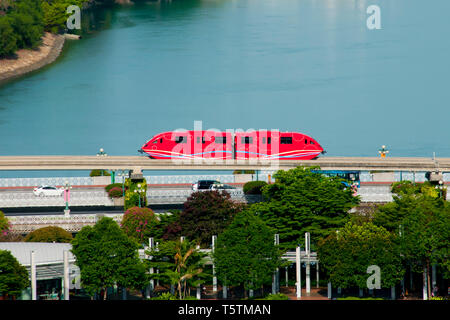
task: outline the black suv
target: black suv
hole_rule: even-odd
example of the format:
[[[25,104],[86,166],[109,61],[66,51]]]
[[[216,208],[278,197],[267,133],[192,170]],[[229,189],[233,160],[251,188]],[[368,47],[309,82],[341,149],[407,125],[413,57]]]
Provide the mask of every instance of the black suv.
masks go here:
[[[198,182],[192,185],[192,190],[195,191],[199,190],[210,189],[211,185],[216,184],[220,184],[220,182],[215,180],[199,180]]]

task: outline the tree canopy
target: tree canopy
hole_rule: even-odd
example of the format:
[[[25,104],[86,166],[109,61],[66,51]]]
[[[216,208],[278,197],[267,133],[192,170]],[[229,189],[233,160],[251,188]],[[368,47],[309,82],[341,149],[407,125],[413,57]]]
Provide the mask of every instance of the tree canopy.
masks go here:
[[[159,273],[150,274],[150,279],[157,279],[163,282],[172,284],[177,286],[177,298],[184,299],[190,295],[190,286],[195,287],[207,281],[212,276],[204,271],[205,260],[206,254],[198,250],[196,244],[187,240],[182,241],[179,240],[175,241],[163,241],[159,243],[159,246],[145,252],[152,257],[148,262],[148,267],[158,268]]]
[[[121,223],[121,227],[128,236],[133,238],[140,243],[146,243],[149,237],[154,237],[158,224],[158,219],[156,218],[154,213],[151,209],[147,208],[131,207],[124,214]]]
[[[106,288],[112,286],[116,283],[120,286],[130,288],[141,289],[145,287],[147,282],[146,270],[144,264],[140,261],[137,250],[139,246],[135,240],[127,236],[115,221],[110,218],[103,217],[93,226],[86,226],[78,233],[72,242],[72,251],[76,258],[76,263],[79,267],[81,272],[81,281],[84,288],[91,294],[98,293],[103,289],[104,295],[104,299],[106,299]]]
[[[329,235],[339,228],[345,225],[349,218],[348,211],[359,203],[359,198],[352,195],[353,191],[342,183],[343,179],[336,177],[329,177],[313,171],[316,167],[308,168],[299,167],[286,171],[280,170],[274,175],[276,182],[263,187],[263,194],[264,202],[253,204],[250,209],[261,217],[267,225],[275,229],[280,237],[280,246],[286,249],[295,247],[303,241],[304,232],[311,232],[311,245],[314,246],[314,242]]]
[[[385,288],[393,286],[399,282],[402,278],[404,273],[404,269],[400,255],[400,245],[397,237],[382,227],[379,227],[370,222],[363,223],[359,225],[349,222],[344,227],[330,235],[326,238],[319,241],[318,246],[318,254],[321,265],[327,272],[330,282],[335,286],[345,288],[354,287],[367,288],[367,279],[370,275],[367,272],[367,268],[372,265],[377,265],[381,271],[381,286]]]
[[[219,235],[231,222],[236,214],[242,210],[243,205],[232,201],[229,193],[220,191],[193,192],[184,204],[184,210],[181,212],[178,223],[181,230],[180,235],[185,236],[190,240],[194,241],[202,246],[207,247],[211,244],[212,235]]]
[[[10,251],[4,250],[0,250],[0,295],[7,296],[16,296],[21,294],[22,290],[26,289],[29,285],[28,277],[28,273],[25,267],[20,264]]]
[[[71,233],[60,227],[54,226],[49,226],[41,228],[35,230],[30,233],[25,237],[24,241],[29,242],[41,242],[70,243],[73,238]]]
[[[236,286],[243,285],[245,289],[255,289],[271,282],[274,270],[281,265],[281,252],[274,243],[274,237],[275,231],[264,223],[261,219],[251,212],[244,210],[236,215],[233,221],[222,234],[218,236],[216,245],[213,256],[218,279],[224,284]]]

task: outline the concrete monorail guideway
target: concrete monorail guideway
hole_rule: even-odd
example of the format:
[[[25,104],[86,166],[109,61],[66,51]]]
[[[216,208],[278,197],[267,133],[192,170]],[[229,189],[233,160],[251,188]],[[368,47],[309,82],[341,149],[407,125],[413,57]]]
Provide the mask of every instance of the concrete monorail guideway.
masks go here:
[[[435,158],[395,157],[389,158],[367,157],[322,157],[315,160],[308,160],[300,161],[296,160],[266,161],[254,159],[244,160],[219,160],[213,159],[177,160],[173,159],[167,160],[150,159],[144,156],[108,156],[103,157],[91,156],[0,156],[0,171],[5,170],[88,170],[97,169],[120,170],[133,170],[136,174],[144,170],[277,170],[281,169],[285,170],[300,166],[320,166],[322,170],[351,170],[374,171],[411,171],[450,172],[450,158]]]

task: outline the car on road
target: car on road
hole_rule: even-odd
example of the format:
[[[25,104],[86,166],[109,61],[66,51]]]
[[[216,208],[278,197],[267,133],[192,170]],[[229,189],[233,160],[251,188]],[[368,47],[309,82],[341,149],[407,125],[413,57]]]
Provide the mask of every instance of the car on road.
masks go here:
[[[64,190],[64,188],[57,188],[53,186],[39,186],[33,189],[33,191],[34,195],[43,197],[44,196],[60,196],[63,194]]]
[[[210,190],[225,190],[236,189],[236,188],[230,185],[220,183],[218,184],[213,184],[210,186]]]
[[[218,181],[214,180],[199,180],[198,182],[193,184],[192,186],[192,190],[194,191],[203,190],[209,190],[212,184],[222,184]]]

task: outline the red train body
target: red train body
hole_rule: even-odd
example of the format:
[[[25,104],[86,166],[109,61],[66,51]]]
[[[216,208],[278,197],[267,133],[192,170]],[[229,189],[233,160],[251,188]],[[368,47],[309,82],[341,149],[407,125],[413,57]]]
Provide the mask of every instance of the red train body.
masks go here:
[[[317,141],[310,137],[301,133],[291,132],[268,131],[263,130],[248,132],[222,132],[207,130],[201,131],[174,131],[161,133],[156,135],[145,144],[139,151],[147,153],[151,158],[158,159],[193,159],[198,158],[211,159],[244,159],[257,158],[265,160],[310,160],[316,158],[325,151]]]

